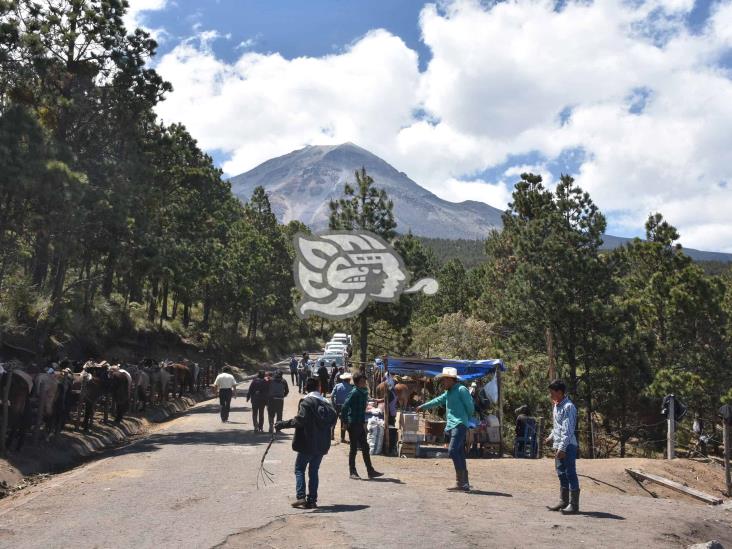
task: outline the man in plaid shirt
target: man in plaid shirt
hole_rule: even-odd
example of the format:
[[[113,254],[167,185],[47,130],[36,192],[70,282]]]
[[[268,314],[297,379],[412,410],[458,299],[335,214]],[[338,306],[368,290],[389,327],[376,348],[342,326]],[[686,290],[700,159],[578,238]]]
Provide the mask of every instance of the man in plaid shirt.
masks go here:
[[[551,399],[554,404],[553,413],[553,429],[546,442],[552,442],[555,452],[555,465],[560,484],[560,502],[556,505],[547,508],[553,511],[560,511],[564,514],[575,514],[579,512],[579,496],[580,492],[579,483],[576,471],[576,461],[578,445],[575,433],[577,422],[577,409],[566,394],[566,384],[561,380],[554,380],[549,386]]]

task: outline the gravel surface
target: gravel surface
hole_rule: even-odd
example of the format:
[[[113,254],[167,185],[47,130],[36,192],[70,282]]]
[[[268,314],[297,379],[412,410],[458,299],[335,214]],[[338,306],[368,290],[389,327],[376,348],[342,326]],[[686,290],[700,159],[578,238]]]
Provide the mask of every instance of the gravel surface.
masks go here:
[[[320,508],[315,511],[293,510],[289,504],[294,498],[294,454],[290,447],[290,431],[278,437],[268,455],[267,466],[275,475],[275,484],[256,489],[257,467],[270,436],[251,433],[251,416],[243,396],[234,400],[230,423],[220,423],[217,401],[202,402],[183,416],[106,457],[40,483],[0,502],[0,547],[86,548],[275,547],[525,547],[559,545],[566,547],[681,547],[715,538],[732,547],[732,512],[728,506],[710,507],[652,486],[641,486],[623,473],[626,466],[675,476],[709,491],[709,483],[716,483],[719,472],[711,466],[679,459],[672,463],[636,459],[579,461],[583,514],[571,517],[549,512],[543,507],[557,498],[552,460],[470,460],[471,480],[476,489],[472,494],[452,494],[444,491],[454,477],[449,459],[375,458],[376,467],[387,475],[378,481],[349,481],[346,446],[335,444],[321,466]],[[295,413],[299,396],[295,390],[286,401],[286,418]]]

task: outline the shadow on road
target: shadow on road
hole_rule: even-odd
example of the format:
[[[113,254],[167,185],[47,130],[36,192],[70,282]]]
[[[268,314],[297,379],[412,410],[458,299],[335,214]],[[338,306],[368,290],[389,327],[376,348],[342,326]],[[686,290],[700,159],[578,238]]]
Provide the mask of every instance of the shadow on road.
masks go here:
[[[381,478],[365,479],[363,480],[368,480],[369,482],[386,483],[401,484],[405,484],[402,480],[394,478],[384,477],[379,477]]]
[[[582,474],[578,474],[579,478],[580,477],[586,478],[598,484],[606,485],[607,486],[615,489],[621,492],[622,493],[628,493],[623,489],[619,487],[609,483],[598,479],[588,475]]]
[[[494,496],[495,497],[513,497],[512,494],[497,492],[495,492],[480,490],[471,489],[467,494],[472,495]]]
[[[604,512],[585,512],[579,511],[578,515],[601,519],[624,520],[626,519],[621,516],[610,513]]]
[[[371,507],[368,505],[357,505],[337,504],[333,504],[335,505],[320,506],[315,510],[311,513],[334,513],[351,512],[365,510]]]
[[[186,411],[186,415],[205,414],[219,414],[219,406],[218,402],[208,404],[201,406],[196,407]],[[230,413],[241,412],[251,412],[251,408],[243,405],[239,406],[232,405],[230,408]]]
[[[240,429],[227,429],[212,431],[196,431],[153,434],[137,443],[119,450],[119,454],[129,454],[150,452],[159,450],[165,446],[174,445],[202,445],[225,446],[252,446],[265,445],[269,443],[271,436],[264,434],[256,434],[252,431],[247,431]],[[274,442],[288,442],[288,437],[278,437]]]

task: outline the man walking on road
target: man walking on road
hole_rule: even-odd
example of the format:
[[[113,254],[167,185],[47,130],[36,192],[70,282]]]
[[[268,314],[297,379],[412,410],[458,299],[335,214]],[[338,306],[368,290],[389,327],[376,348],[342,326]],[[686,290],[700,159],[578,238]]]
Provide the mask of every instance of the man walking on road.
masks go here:
[[[417,412],[442,406],[446,406],[447,424],[445,430],[450,434],[449,455],[453,459],[456,475],[456,485],[447,489],[451,491],[463,491],[468,492],[471,488],[469,482],[465,452],[465,445],[469,420],[474,412],[473,400],[467,388],[461,384],[455,368],[445,367],[440,375],[434,377],[440,380],[445,390],[442,394],[417,408]]]
[[[337,413],[340,418],[340,442],[345,443],[346,424],[341,414],[342,409],[346,399],[354,388],[354,387],[350,382],[352,377],[350,373],[343,373],[339,376],[341,381],[334,387],[331,397],[332,402]],[[334,439],[335,427],[331,438]]]
[[[553,442],[553,448],[556,452],[555,459],[555,465],[560,484],[560,503],[547,508],[553,511],[560,511],[564,514],[577,514],[579,510],[579,501],[580,491],[578,477],[576,471],[577,442],[575,433],[577,418],[577,409],[566,394],[566,384],[561,380],[554,380],[549,386],[550,397],[554,405],[553,410],[553,430],[547,438],[546,443]]]
[[[298,361],[293,353],[290,360],[289,369],[291,376],[291,383],[294,388],[298,383]]]
[[[328,453],[330,446],[330,433],[336,422],[337,417],[335,411],[318,390],[318,380],[313,378],[307,380],[306,387],[307,395],[300,402],[297,416],[290,420],[277,422],[275,426],[277,431],[287,428],[295,428],[295,434],[293,439],[292,448],[297,454],[295,465],[296,493],[296,500],[291,507],[300,508],[317,508],[317,503],[319,479],[319,468],[324,455]],[[305,473],[308,469],[308,483],[306,492]]]
[[[298,390],[301,394],[305,392],[305,388],[306,382],[309,376],[308,367],[308,354],[303,352],[302,360],[297,364],[298,376]]]
[[[265,379],[265,372],[260,369],[256,378],[252,380],[246,398],[248,403],[251,399],[252,407],[252,417],[255,433],[259,432],[263,432],[264,417],[264,413],[268,398],[269,383]]]
[[[349,462],[350,476],[351,480],[360,480],[356,467],[356,456],[360,445],[365,465],[366,465],[368,478],[376,478],[384,475],[376,471],[372,466],[366,434],[365,412],[368,401],[367,379],[363,374],[359,373],[353,376],[354,388],[348,395],[345,401],[341,412],[342,418],[347,423],[350,443]]]
[[[329,376],[325,361],[321,359],[319,362],[319,367],[317,371],[317,375],[320,383],[320,390],[324,397],[328,392],[328,380]]]
[[[236,381],[231,373],[231,369],[229,366],[225,366],[222,373],[218,375],[213,384],[218,393],[220,404],[220,414],[222,422],[224,423],[228,422],[231,400],[235,397],[236,385]]]
[[[272,434],[275,415],[278,422],[282,420],[284,399],[289,393],[289,387],[281,371],[276,371],[273,379],[270,383],[267,408],[268,411],[269,431]]]

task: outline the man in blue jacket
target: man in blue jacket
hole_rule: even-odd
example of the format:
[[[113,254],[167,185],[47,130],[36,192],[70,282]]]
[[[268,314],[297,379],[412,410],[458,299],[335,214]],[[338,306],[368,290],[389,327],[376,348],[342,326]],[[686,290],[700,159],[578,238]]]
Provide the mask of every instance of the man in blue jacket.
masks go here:
[[[350,373],[345,373],[340,375],[340,381],[334,388],[331,395],[332,403],[339,417],[341,416],[341,411],[348,396],[355,387],[350,383],[352,376]],[[345,443],[346,424],[342,416],[340,420],[341,425],[340,432],[340,442]],[[330,438],[334,439],[335,430]]]
[[[417,412],[438,407],[445,406],[447,419],[446,432],[450,433],[449,454],[453,461],[456,473],[456,485],[447,489],[451,491],[470,491],[470,487],[466,462],[465,445],[468,428],[468,423],[474,412],[473,399],[468,389],[461,384],[455,368],[445,367],[440,375],[436,376],[441,382],[445,391],[439,396],[418,407]]]
[[[317,508],[317,500],[319,480],[319,468],[323,458],[329,451],[331,441],[330,435],[337,418],[335,411],[327,400],[318,392],[319,384],[317,379],[311,378],[306,381],[306,390],[307,394],[299,403],[298,415],[287,421],[283,421],[275,423],[275,429],[279,431],[286,428],[295,428],[295,434],[293,439],[292,448],[297,454],[295,465],[296,491],[296,501],[291,505],[296,508]],[[306,494],[305,472],[308,468],[308,486],[309,490]]]

